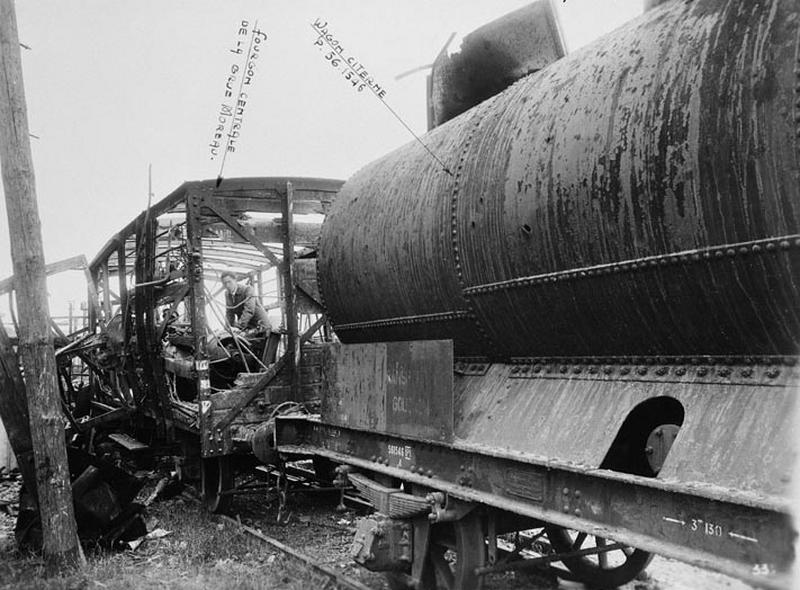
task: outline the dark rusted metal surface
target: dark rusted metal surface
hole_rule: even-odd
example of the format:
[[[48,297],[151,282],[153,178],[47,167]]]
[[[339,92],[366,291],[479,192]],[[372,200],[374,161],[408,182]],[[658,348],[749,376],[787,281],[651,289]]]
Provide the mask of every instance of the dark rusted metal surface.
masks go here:
[[[564,55],[566,51],[556,13],[550,0],[539,0],[529,5],[506,15],[474,31],[465,37],[458,52],[449,55],[444,51],[436,58],[431,71],[431,87],[430,106],[433,116],[432,126],[438,126],[503,90],[519,79],[543,68]]]
[[[334,343],[324,345],[322,366],[323,398],[322,414],[325,420],[335,424],[410,437],[434,440],[451,440],[453,435],[453,360],[451,343],[440,341],[414,341],[350,345]],[[398,458],[402,457],[402,446],[394,450]]]
[[[668,2],[592,44],[515,83],[512,87],[429,133],[423,140],[455,174],[448,175],[414,142],[363,168],[345,184],[322,229],[319,284],[335,327],[344,342],[453,338],[458,356],[725,355],[796,355],[800,326],[800,216],[798,146],[800,108],[798,38],[800,7],[796,0],[701,0]]]

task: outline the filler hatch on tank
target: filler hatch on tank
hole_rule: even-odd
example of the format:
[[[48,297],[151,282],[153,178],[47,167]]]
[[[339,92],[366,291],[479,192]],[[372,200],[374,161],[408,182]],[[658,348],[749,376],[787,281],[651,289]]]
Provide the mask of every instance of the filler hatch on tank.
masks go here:
[[[556,12],[550,0],[539,0],[531,4],[508,14],[477,29],[465,37],[458,52],[450,54],[444,49],[437,57],[432,67],[429,100],[429,130],[460,114],[503,90],[522,77],[537,71],[565,55],[566,49]]]

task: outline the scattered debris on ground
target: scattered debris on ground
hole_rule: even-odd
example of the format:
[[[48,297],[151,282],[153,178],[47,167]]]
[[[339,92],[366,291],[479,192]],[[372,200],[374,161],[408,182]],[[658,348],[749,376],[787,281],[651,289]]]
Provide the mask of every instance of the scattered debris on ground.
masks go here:
[[[113,589],[175,588],[185,590],[206,588],[306,590],[324,586],[318,575],[246,532],[241,523],[314,558],[317,562],[375,590],[387,590],[383,575],[360,568],[350,559],[349,552],[357,517],[367,512],[362,508],[351,508],[344,512],[337,511],[338,493],[298,493],[289,498],[289,524],[279,524],[277,500],[259,493],[234,497],[232,513],[237,524],[205,512],[195,487],[181,483],[167,461],[151,471],[138,471],[133,474],[145,482],[134,501],[142,504],[146,534],[127,543],[127,547],[119,551],[97,548],[88,552],[88,565],[78,573],[45,580],[43,561],[39,557],[19,554],[13,537],[21,478],[17,472],[0,472],[0,590]],[[624,586],[621,590],[694,590],[698,588],[721,590],[745,590],[749,586],[730,578],[657,557],[645,575]],[[580,584],[553,580],[534,571],[524,575],[510,573],[487,580],[486,589],[565,590],[583,588]]]
[[[88,553],[88,565],[79,572],[45,580],[43,560],[36,555],[18,555],[13,536],[14,518],[0,512],[0,589],[108,588],[163,588],[194,589],[206,588],[239,589],[285,588],[289,590],[314,587],[306,573],[268,546],[234,527],[222,525],[216,517],[205,512],[200,505],[195,490],[185,486],[180,492],[165,500],[152,502],[144,514],[148,532],[144,537],[129,543],[128,548],[119,552],[98,548]],[[13,498],[19,489],[20,483],[5,480],[0,485],[0,499]],[[139,494],[151,494],[160,479],[156,475],[156,481],[150,480]]]

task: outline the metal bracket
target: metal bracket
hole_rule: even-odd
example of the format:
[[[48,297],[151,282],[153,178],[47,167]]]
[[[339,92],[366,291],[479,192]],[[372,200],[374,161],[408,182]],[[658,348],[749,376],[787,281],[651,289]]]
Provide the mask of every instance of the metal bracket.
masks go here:
[[[452,522],[460,520],[477,507],[475,503],[465,502],[451,497],[447,494],[442,492],[434,492],[427,495],[426,499],[431,506],[431,512],[428,516],[430,523]]]

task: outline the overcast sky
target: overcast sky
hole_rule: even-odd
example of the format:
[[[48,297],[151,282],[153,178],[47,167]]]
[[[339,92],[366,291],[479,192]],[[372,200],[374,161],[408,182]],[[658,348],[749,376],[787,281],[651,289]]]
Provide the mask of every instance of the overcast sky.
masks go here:
[[[220,160],[212,161],[208,147],[221,100],[240,21],[256,22],[267,36],[254,78],[237,149],[226,161],[224,176],[319,176],[345,179],[365,164],[413,138],[370,92],[357,93],[314,46],[313,19],[326,19],[334,35],[374,76],[387,91],[385,99],[417,134],[426,129],[424,71],[396,80],[395,75],[431,62],[453,31],[460,36],[529,2],[525,0],[346,0],[311,1],[87,0],[64,2],[16,0],[20,41],[32,49],[23,51],[23,70],[31,132],[37,189],[46,258],[49,262],[82,253],[91,259],[108,238],[147,206],[147,165],[152,162],[156,201],[185,181],[216,177]],[[641,13],[643,0],[554,0],[569,50],[574,50]],[[0,202],[0,279],[12,273],[5,201]]]

